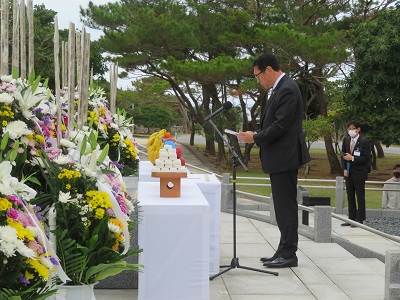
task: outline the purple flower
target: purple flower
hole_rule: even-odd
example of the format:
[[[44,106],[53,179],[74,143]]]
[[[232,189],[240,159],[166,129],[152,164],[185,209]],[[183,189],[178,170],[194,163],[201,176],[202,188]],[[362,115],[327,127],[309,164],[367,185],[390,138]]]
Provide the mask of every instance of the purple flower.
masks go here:
[[[30,281],[28,280],[27,279],[24,275],[21,275],[19,278],[20,281],[26,284],[30,284]]]
[[[48,219],[46,217],[41,215],[37,215],[37,219],[39,220],[43,220],[44,221]]]
[[[59,262],[57,261],[58,260],[52,257],[50,257],[50,261],[55,265],[59,265]]]
[[[46,117],[43,118],[44,123],[48,125],[49,124],[51,124],[51,119],[50,118],[46,116]]]
[[[11,218],[15,220],[17,220],[19,215],[17,210],[16,210],[12,208],[13,209],[9,209],[7,212],[7,217]]]
[[[125,214],[127,213],[127,209],[125,205],[121,204],[120,207],[122,212]]]
[[[117,161],[115,161],[111,163],[116,166],[116,167],[120,169],[124,168],[124,166]]]
[[[40,206],[35,205],[34,208],[35,210],[39,212],[40,211],[42,210]]]

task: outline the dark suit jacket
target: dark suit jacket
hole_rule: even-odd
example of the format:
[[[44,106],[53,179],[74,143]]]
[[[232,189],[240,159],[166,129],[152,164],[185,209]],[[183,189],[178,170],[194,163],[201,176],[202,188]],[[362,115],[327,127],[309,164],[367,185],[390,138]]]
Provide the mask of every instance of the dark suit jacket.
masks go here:
[[[366,181],[368,177],[368,173],[370,172],[371,168],[371,155],[370,142],[366,139],[360,136],[359,137],[355,145],[351,154],[354,156],[354,161],[349,161],[350,165],[350,177],[354,180],[362,181]],[[346,153],[350,153],[350,135],[344,138],[342,145],[342,152]],[[346,171],[347,165],[347,161],[342,158],[342,169]],[[354,155],[355,151],[359,151],[361,155],[357,156]]]
[[[273,92],[266,105],[265,111],[261,118],[261,125],[260,130],[254,136],[254,141],[260,148],[260,155],[263,171],[270,174],[296,170],[302,165],[310,161],[309,153],[306,144],[302,127],[303,111],[303,103],[299,88],[295,82],[288,76],[284,75]]]

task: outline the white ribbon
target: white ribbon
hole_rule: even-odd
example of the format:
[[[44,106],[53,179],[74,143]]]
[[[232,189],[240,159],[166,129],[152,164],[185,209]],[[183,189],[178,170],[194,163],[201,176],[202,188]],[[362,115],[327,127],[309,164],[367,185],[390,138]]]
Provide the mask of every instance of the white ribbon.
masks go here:
[[[60,260],[56,254],[56,253],[50,242],[43,231],[39,221],[36,216],[32,209],[29,205],[27,205],[24,199],[22,199],[23,205],[23,206],[31,219],[35,224],[39,232],[39,240],[43,245],[45,252],[49,253],[50,256],[57,260],[58,264],[56,265],[55,266],[56,273],[59,278],[64,282],[62,283],[66,283],[66,281],[71,280],[67,275],[62,268],[60,264]]]
[[[111,201],[114,207],[113,208],[114,213],[116,218],[122,223],[123,227],[123,234],[125,238],[124,249],[123,253],[121,254],[126,254],[129,249],[130,243],[130,237],[128,229],[127,217],[122,211],[117,200],[116,200],[109,187],[98,180],[97,182],[97,186],[99,191],[107,192],[107,193],[110,197],[110,201]]]

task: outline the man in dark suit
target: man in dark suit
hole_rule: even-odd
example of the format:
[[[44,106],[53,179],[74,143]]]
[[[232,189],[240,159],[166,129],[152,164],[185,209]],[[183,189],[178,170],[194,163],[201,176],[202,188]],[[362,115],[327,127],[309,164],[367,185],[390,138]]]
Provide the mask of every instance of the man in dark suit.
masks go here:
[[[288,76],[280,70],[279,64],[275,56],[271,54],[261,54],[253,63],[253,72],[258,82],[266,89],[272,88],[272,93],[266,104],[265,110],[261,116],[261,126],[259,131],[255,132],[247,131],[238,133],[238,138],[246,143],[255,143],[260,149],[260,155],[263,171],[270,174],[272,193],[277,223],[281,234],[280,242],[273,257],[261,257],[264,266],[272,268],[297,267],[298,263],[296,254],[298,242],[298,217],[297,194],[297,182],[298,168],[310,160],[302,127],[303,111],[303,103],[300,91],[296,83]]]
[[[370,142],[366,139],[360,136],[359,132],[361,131],[360,124],[356,121],[349,121],[347,124],[348,136],[344,138],[342,145],[342,168],[345,179],[348,202],[348,213],[349,219],[361,223],[365,220],[366,216],[365,193],[365,181],[367,180],[371,167],[371,155]],[[347,223],[343,223],[342,226],[354,226]],[[356,203],[356,195],[357,197],[357,206]]]

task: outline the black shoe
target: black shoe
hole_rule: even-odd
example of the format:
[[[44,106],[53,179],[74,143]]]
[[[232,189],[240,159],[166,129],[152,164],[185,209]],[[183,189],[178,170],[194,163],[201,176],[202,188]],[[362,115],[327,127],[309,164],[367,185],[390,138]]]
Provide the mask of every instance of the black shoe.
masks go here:
[[[341,226],[351,226],[351,224],[347,223],[342,223]]]
[[[278,268],[297,267],[298,265],[298,260],[296,256],[292,256],[294,257],[288,258],[279,257],[272,261],[264,263],[263,266],[265,266],[269,268]]]
[[[278,257],[275,255],[271,257],[264,257],[260,258],[260,261],[263,262],[263,263],[272,261],[276,259]]]

